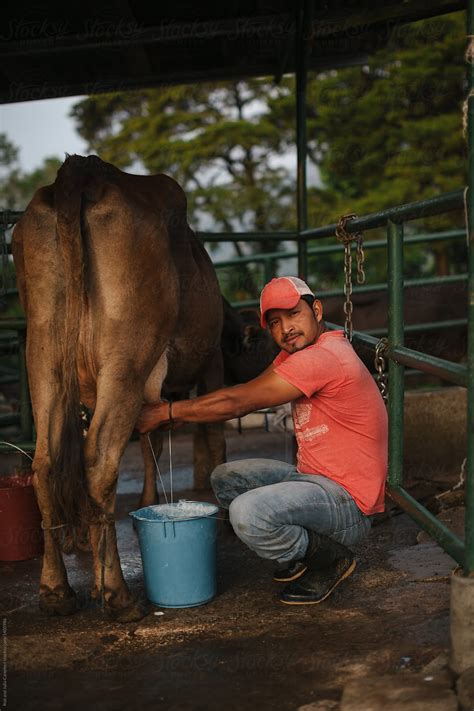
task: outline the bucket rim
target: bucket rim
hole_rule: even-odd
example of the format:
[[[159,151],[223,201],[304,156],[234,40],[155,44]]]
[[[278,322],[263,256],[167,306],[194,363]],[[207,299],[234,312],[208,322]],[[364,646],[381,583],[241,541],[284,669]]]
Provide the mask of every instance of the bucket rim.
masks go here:
[[[147,523],[177,523],[204,518],[208,518],[219,512],[219,508],[218,505],[211,502],[188,500],[179,500],[189,504],[198,504],[207,506],[210,510],[208,512],[178,519],[174,518],[152,519],[140,516],[140,513],[146,510],[154,509],[158,509],[162,507],[178,506],[179,502],[166,503],[147,506],[134,511],[129,512],[128,516]]]

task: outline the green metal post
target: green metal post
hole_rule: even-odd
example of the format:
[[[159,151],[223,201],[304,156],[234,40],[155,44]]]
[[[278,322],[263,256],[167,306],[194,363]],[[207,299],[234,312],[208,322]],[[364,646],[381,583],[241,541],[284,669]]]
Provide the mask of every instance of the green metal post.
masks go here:
[[[264,277],[265,283],[268,283],[272,279],[275,274],[275,262],[274,260],[270,258],[266,258],[264,262]]]
[[[465,545],[465,556],[464,573],[469,574],[474,572],[474,96],[474,66],[471,60],[468,64],[468,128],[467,132],[468,146],[468,184],[467,205],[469,240],[468,269],[468,363],[467,414],[467,450],[466,473],[466,490]],[[469,0],[468,5],[467,29],[468,39],[474,35],[474,0]]]
[[[306,104],[307,72],[309,41],[308,35],[310,31],[309,22],[309,0],[300,0],[297,12],[296,51],[296,124],[297,162],[297,215],[298,237],[298,275],[306,281],[308,269],[307,242],[300,232],[307,229],[307,195],[306,172],[307,145],[306,124]]]
[[[388,331],[388,336],[390,347],[403,346],[404,340],[403,285],[403,224],[399,224],[389,221],[387,225],[388,257],[389,326]],[[389,484],[393,486],[401,486],[403,479],[403,447],[404,425],[404,366],[390,359],[389,366],[389,400],[388,404],[389,420]]]
[[[20,387],[20,420],[21,438],[23,442],[30,442],[33,436],[32,415],[31,401],[30,396],[28,382],[28,377],[26,363],[26,331],[21,329],[18,333],[19,343],[19,365]],[[22,457],[22,468],[30,468],[31,464],[30,460],[26,457]]]

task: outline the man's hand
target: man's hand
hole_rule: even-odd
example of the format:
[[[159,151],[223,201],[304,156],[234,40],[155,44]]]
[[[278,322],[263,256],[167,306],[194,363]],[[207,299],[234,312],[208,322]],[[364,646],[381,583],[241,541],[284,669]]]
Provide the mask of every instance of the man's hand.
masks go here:
[[[148,404],[143,405],[135,426],[135,427],[141,435],[160,427],[165,424],[169,423],[169,405],[166,401],[162,403],[147,405]]]

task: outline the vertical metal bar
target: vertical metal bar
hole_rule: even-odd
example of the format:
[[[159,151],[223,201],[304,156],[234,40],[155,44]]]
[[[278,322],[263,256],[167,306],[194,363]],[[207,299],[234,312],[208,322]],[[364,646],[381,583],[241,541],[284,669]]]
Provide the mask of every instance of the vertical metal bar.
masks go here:
[[[276,277],[275,270],[275,261],[269,257],[264,260],[264,275],[265,283],[268,283],[275,275]]]
[[[468,183],[467,206],[469,242],[468,265],[468,354],[467,423],[466,495],[465,540],[465,557],[464,572],[468,574],[474,572],[474,95],[474,66],[471,59],[468,63],[468,126],[467,130],[468,152]],[[474,0],[468,0],[467,25],[468,42],[471,42],[474,34]]]
[[[388,257],[388,284],[389,300],[388,315],[389,319],[388,330],[388,337],[390,346],[399,346],[404,344],[404,327],[403,294],[404,281],[403,270],[403,225],[389,221],[387,225]],[[389,484],[393,486],[401,486],[403,479],[403,448],[404,426],[404,366],[390,360],[389,365],[389,400],[388,404],[389,420]]]
[[[31,442],[33,435],[32,415],[31,400],[29,391],[26,361],[26,331],[23,329],[18,332],[19,346],[19,365],[20,387],[20,416],[21,442]],[[22,468],[31,468],[31,462],[27,457],[22,457]]]
[[[309,0],[300,0],[298,4],[297,17],[295,56],[296,56],[296,132],[297,154],[297,218],[298,240],[298,275],[306,281],[308,269],[307,240],[300,235],[301,231],[307,229],[307,179],[306,170],[307,148],[306,119],[306,106],[307,72],[310,28],[309,23],[310,16],[309,7]]]

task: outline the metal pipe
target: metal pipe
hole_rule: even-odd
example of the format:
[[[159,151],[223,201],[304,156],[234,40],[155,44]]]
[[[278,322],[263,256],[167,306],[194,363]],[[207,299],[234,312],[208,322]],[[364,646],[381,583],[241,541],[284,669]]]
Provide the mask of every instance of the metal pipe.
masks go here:
[[[462,564],[465,556],[464,552],[465,548],[464,543],[441,522],[415,499],[405,490],[399,486],[388,486],[387,491],[388,495],[422,527],[426,531],[433,537],[450,556],[459,563]]]
[[[388,338],[391,347],[403,346],[404,337],[403,306],[403,224],[399,224],[389,221],[387,227],[388,257],[388,293],[389,297],[388,314],[389,319]],[[404,424],[404,366],[390,359],[389,366],[389,394],[388,401],[389,423],[389,483],[394,486],[401,486],[403,479],[403,446]]]
[[[307,279],[308,268],[307,247],[306,239],[302,236],[301,232],[307,229],[307,178],[306,171],[307,153],[306,108],[307,74],[310,32],[309,19],[309,0],[299,0],[297,14],[297,29],[295,38],[296,44],[295,50],[296,60],[296,132],[297,154],[297,216],[298,238],[298,274],[303,280]]]
[[[2,318],[0,321],[0,330],[10,330],[19,332],[26,329],[26,318]]]
[[[467,131],[468,153],[468,182],[467,205],[469,246],[468,263],[469,280],[468,285],[468,348],[467,369],[468,373],[467,410],[467,450],[466,473],[466,490],[465,541],[466,551],[464,565],[465,575],[474,572],[474,95],[474,67],[472,56],[467,68],[468,82],[468,126]],[[474,0],[469,0],[467,11],[467,41],[471,43],[474,33]]]
[[[457,275],[451,275],[443,277],[433,277],[417,279],[407,279],[404,284],[405,288],[419,286],[438,285],[442,283],[459,283],[468,280],[468,274],[461,274]],[[387,283],[378,283],[378,284],[359,286],[353,286],[353,295],[387,290]],[[318,293],[321,298],[333,296],[342,296],[342,288],[341,288],[324,291]]]
[[[15,224],[19,220],[23,213],[23,211],[0,210],[0,223],[6,226]]]
[[[267,241],[271,240],[278,241],[297,241],[297,233],[294,231],[262,232],[253,233],[239,232],[225,232],[219,233],[200,231],[196,231],[196,236],[203,241],[208,242],[222,242],[226,241],[231,242],[244,240],[245,241]]]
[[[387,357],[394,360],[398,363],[409,366],[463,386],[467,386],[467,366],[454,363],[407,348],[404,346],[390,346],[386,353]],[[374,351],[379,339],[358,331],[353,331],[353,344]],[[325,322],[328,329],[333,330],[342,330],[342,326],[329,322]]]
[[[444,329],[455,328],[466,326],[468,322],[466,318],[462,318],[458,319],[455,319],[425,323],[405,325],[404,330],[405,334],[430,332]],[[387,334],[387,328],[377,328],[375,329],[369,329],[365,332],[370,335],[382,337]]]
[[[232,266],[239,263],[248,263],[262,261],[269,259],[287,259],[297,257],[298,251],[280,251],[261,253],[214,262],[214,267],[217,268],[227,266]],[[444,241],[450,239],[462,238],[465,239],[465,231],[458,230],[455,235],[450,237],[434,235],[423,235],[419,237],[407,238],[403,241],[405,245],[421,243],[428,241]],[[341,248],[339,244],[336,245],[330,245],[307,247],[308,254],[315,255],[338,253],[341,254]],[[364,242],[364,251],[377,248],[386,249],[387,245],[386,240],[373,240]],[[246,240],[245,234],[240,239]]]
[[[387,354],[390,360],[400,365],[412,367],[424,372],[465,387],[467,386],[467,369],[465,365],[454,363],[423,353],[401,346],[389,348]]]
[[[290,231],[266,232],[252,233],[238,232],[234,233],[224,232],[220,233],[197,231],[196,236],[204,242],[215,242],[254,241],[259,242],[263,240],[268,241],[272,240],[276,242],[281,241],[297,241],[299,233]],[[440,241],[465,238],[465,230],[450,230],[437,233],[416,235],[404,239],[405,244],[412,244],[423,243],[429,241]],[[309,253],[314,254],[320,254],[337,252],[341,250],[340,245],[335,243],[335,245],[313,246],[308,249]],[[378,240],[372,240],[364,242],[364,249],[386,248],[387,243],[385,238]],[[293,253],[282,252],[287,256],[297,256],[297,252]]]
[[[346,228],[350,233],[386,226],[388,221],[398,223],[451,211],[463,209],[464,202],[463,197],[463,189],[421,201],[394,207],[349,221]],[[309,239],[317,239],[335,236],[336,222],[326,226],[314,229],[305,230],[303,236]]]
[[[5,427],[13,425],[17,425],[20,424],[21,416],[20,418],[20,413],[16,412],[10,413],[0,413],[0,427]]]

